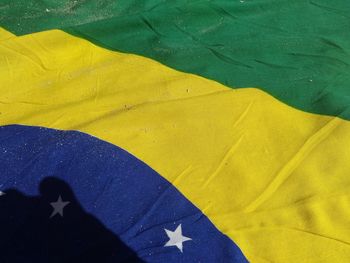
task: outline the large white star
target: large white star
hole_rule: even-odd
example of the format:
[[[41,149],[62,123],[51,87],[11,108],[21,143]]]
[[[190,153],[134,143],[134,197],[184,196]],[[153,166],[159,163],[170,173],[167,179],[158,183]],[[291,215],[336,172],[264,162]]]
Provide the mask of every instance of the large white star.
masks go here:
[[[62,199],[61,196],[59,196],[57,201],[55,202],[51,202],[50,204],[54,209],[54,210],[51,215],[50,218],[51,218],[57,214],[61,215],[63,218],[63,211],[64,207],[65,207],[70,203],[69,201],[65,201],[65,203]]]
[[[182,228],[181,223],[176,229],[175,231],[171,231],[167,229],[164,229],[166,233],[169,238],[169,241],[164,245],[165,247],[172,246],[176,246],[182,253],[183,251],[183,242],[193,240],[190,238],[182,235]]]

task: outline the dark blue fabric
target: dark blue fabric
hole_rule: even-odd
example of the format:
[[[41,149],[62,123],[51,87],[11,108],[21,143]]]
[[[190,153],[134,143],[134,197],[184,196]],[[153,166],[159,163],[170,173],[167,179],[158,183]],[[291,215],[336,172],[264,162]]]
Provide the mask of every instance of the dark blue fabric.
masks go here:
[[[61,131],[44,128],[12,125],[0,127],[0,190],[6,194],[0,196],[0,262],[174,262],[247,262],[240,250],[230,239],[217,230],[211,222],[173,186],[152,169],[130,154],[118,147],[82,133],[73,131]],[[175,230],[181,224],[182,234],[193,239],[183,243],[183,254],[176,246],[164,247],[169,239],[164,229]],[[59,196],[65,201],[71,202],[63,209],[63,216],[57,214],[50,218],[54,209],[49,203],[57,201]]]

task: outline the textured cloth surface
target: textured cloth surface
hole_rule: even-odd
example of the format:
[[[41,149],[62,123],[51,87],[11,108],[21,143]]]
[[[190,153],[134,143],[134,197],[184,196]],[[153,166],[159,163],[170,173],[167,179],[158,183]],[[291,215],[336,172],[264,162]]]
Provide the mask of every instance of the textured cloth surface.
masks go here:
[[[350,152],[350,127],[348,106],[350,102],[350,33],[350,2],[344,0],[286,1],[221,0],[213,1],[51,1],[5,1],[0,4],[0,183],[1,245],[7,253],[0,253],[0,262],[89,262],[248,262],[350,262]]]

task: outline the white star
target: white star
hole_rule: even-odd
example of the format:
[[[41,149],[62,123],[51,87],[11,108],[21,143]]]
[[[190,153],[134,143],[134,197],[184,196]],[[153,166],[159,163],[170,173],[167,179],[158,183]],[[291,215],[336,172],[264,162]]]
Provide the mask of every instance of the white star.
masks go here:
[[[176,246],[182,253],[183,251],[183,242],[188,241],[193,239],[190,238],[182,235],[182,228],[181,223],[176,229],[175,231],[171,231],[166,229],[164,229],[166,233],[169,238],[169,241],[164,245],[165,247],[172,246]]]
[[[50,204],[54,209],[54,210],[51,215],[50,218],[51,218],[57,214],[61,215],[63,218],[63,211],[64,207],[68,205],[70,203],[69,201],[63,202],[63,201],[61,197],[62,196],[59,196],[57,201],[55,202],[51,202]]]

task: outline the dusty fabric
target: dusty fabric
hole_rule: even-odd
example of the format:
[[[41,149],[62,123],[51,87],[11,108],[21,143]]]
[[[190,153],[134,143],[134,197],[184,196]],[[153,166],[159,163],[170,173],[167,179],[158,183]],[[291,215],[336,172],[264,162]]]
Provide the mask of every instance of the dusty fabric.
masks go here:
[[[99,258],[104,262],[174,262],[350,262],[350,202],[349,197],[350,147],[349,98],[350,2],[344,0],[328,1],[141,1],[11,1],[1,2],[0,11],[0,156],[0,217],[3,237],[1,241],[8,253],[0,253],[1,262],[19,262],[32,257],[38,262],[66,262]],[[65,235],[75,229],[74,224],[80,227],[77,235]],[[34,229],[41,235],[28,235],[25,229]],[[68,251],[57,259],[57,250]],[[24,238],[14,240],[15,232]],[[40,254],[34,244],[41,244]],[[67,238],[73,242],[62,245]]]

